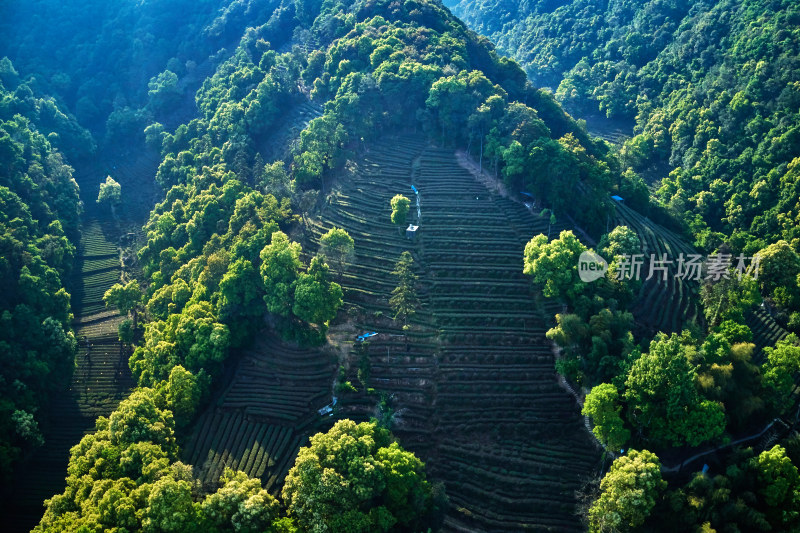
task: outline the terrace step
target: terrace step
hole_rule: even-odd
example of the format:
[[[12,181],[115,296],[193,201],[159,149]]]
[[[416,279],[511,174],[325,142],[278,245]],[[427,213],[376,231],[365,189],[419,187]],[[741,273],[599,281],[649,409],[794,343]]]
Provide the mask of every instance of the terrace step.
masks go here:
[[[527,241],[536,233],[565,229],[534,215],[521,205],[494,194],[459,165],[452,152],[399,138],[371,147],[350,180],[334,192],[321,220],[312,227],[312,241],[333,226],[344,228],[355,239],[356,259],[342,279],[347,303],[369,313],[376,308],[388,312],[388,297],[395,284],[391,272],[401,251],[412,250],[420,281],[419,292],[425,316],[415,316],[415,327],[438,332],[437,343],[391,342],[384,338],[369,343],[370,387],[391,397],[392,406],[402,422],[394,429],[401,441],[429,461],[432,473],[459,472],[459,481],[446,487],[454,504],[446,523],[459,525],[449,530],[507,531],[550,527],[566,531],[581,529],[573,515],[574,491],[581,486],[580,474],[595,458],[595,451],[587,437],[572,399],[558,387],[552,355],[544,335],[557,308],[537,309],[531,281],[522,274],[522,252]],[[409,196],[412,182],[419,190],[423,224],[416,242],[410,244],[388,220],[388,202],[397,192]],[[512,429],[521,438],[472,449],[468,459],[475,467],[459,466],[458,455],[447,455],[445,444],[496,429]],[[527,487],[543,487],[533,494],[501,488],[501,478],[492,472],[500,466],[491,459],[495,455],[514,459],[517,480]],[[341,415],[364,419],[372,414],[368,396],[344,397]],[[529,438],[548,443],[548,447],[522,451]],[[549,486],[557,478],[565,489],[554,493]],[[539,468],[547,468],[548,478],[536,481]],[[563,455],[552,450],[569,450]],[[366,322],[364,331],[374,328]]]
[[[82,266],[76,274],[75,286],[72,292],[72,308],[75,315],[73,326],[78,343],[73,374],[65,390],[53,396],[47,421],[42,427],[45,442],[19,470],[13,484],[13,510],[6,525],[15,529],[31,529],[43,514],[43,500],[64,491],[70,448],[78,443],[83,436],[94,429],[96,417],[110,413],[128,393],[134,385],[127,362],[127,353],[119,343],[117,328],[122,319],[116,311],[107,309],[102,302],[102,296],[109,287],[120,280],[119,250],[106,236],[102,221],[89,216],[82,224],[83,235],[78,247],[78,264]]]

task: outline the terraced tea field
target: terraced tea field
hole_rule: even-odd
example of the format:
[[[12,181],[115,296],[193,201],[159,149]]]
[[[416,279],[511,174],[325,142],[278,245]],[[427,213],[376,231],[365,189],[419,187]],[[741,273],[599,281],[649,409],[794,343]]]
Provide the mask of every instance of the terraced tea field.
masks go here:
[[[216,484],[225,467],[239,469],[254,477],[260,477],[268,490],[277,490],[294,461],[297,451],[310,435],[318,431],[319,422],[328,422],[317,411],[332,401],[332,385],[336,367],[330,356],[316,350],[304,350],[290,346],[271,336],[267,336],[258,340],[251,350],[242,355],[236,366],[236,370],[217,400],[197,421],[187,444],[183,449],[183,460],[195,466],[195,473],[204,484],[210,487]]]
[[[75,334],[79,342],[72,379],[68,390],[54,396],[49,417],[50,423],[44,432],[45,443],[21,471],[13,492],[13,506],[4,519],[4,524],[11,530],[30,530],[41,517],[43,500],[63,490],[70,447],[76,445],[84,434],[93,429],[96,418],[110,413],[134,385],[127,363],[127,356],[117,338],[117,325],[122,319],[116,311],[106,310],[102,301],[103,293],[121,278],[118,248],[109,241],[102,222],[93,217],[84,222],[79,250],[80,279],[76,280],[72,296]]]
[[[350,341],[341,342],[344,332],[378,331],[366,345],[366,366],[353,349],[346,377],[359,391],[338,394],[332,417],[323,409],[331,405],[337,357],[318,350],[301,350],[266,336],[241,357],[214,404],[200,417],[184,450],[184,460],[193,464],[205,485],[213,486],[226,465],[260,477],[269,489],[276,493],[299,448],[310,435],[340,418],[364,420],[376,415],[377,400],[384,396],[393,413],[392,429],[404,445],[426,459],[432,479],[444,481],[451,503],[446,530],[455,531],[581,530],[575,514],[575,493],[600,459],[571,397],[559,387],[553,368],[553,357],[544,335],[556,311],[553,304],[542,304],[522,270],[522,249],[531,236],[547,230],[547,221],[534,216],[520,204],[495,195],[459,165],[452,152],[429,147],[421,138],[398,137],[373,145],[357,163],[356,171],[333,188],[318,218],[311,220],[304,250],[313,254],[320,236],[333,226],[345,228],[355,241],[355,258],[341,277],[346,303],[342,321],[331,330],[347,353]],[[401,252],[411,250],[420,282],[418,289],[421,305],[406,332],[392,319],[388,298],[396,282],[391,273]],[[421,233],[413,243],[389,219],[389,199],[399,192],[413,198],[412,183],[420,190]],[[365,384],[360,383],[357,370],[366,367]],[[418,222],[415,206],[408,221]]]
[[[300,132],[307,127],[310,121],[322,115],[322,108],[306,99],[302,99],[299,103],[290,106],[286,112],[276,123],[259,147],[259,151],[266,162],[271,162],[277,160],[284,160],[288,158],[292,146],[299,138]]]
[[[753,342],[759,351],[753,357],[754,361],[760,364],[764,362],[764,357],[763,348],[768,347],[773,347],[775,343],[785,338],[789,333],[776,322],[774,318],[762,307],[758,307],[746,317],[746,322],[753,334]]]
[[[355,240],[356,259],[343,278],[346,301],[357,308],[356,328],[381,333],[369,343],[370,387],[389,396],[395,413],[393,429],[404,444],[427,460],[432,477],[444,481],[451,504],[446,530],[455,531],[581,530],[574,513],[575,492],[599,459],[571,399],[557,384],[551,351],[544,337],[556,309],[539,309],[529,279],[522,274],[522,249],[531,236],[547,230],[547,222],[530,214],[522,205],[495,195],[458,164],[451,150],[431,148],[414,138],[400,138],[369,149],[355,175],[334,192],[314,232],[317,237],[333,225],[345,228]],[[402,250],[411,250],[419,271],[422,307],[415,317],[407,340],[384,318],[389,312],[387,300],[395,282],[390,273]],[[389,198],[400,192],[413,198],[412,183],[420,190],[421,233],[412,244],[389,222]],[[373,412],[363,394],[351,402],[342,397],[338,417],[366,418]]]
[[[637,322],[653,331],[676,332],[682,330],[684,325],[700,319],[698,300],[699,283],[695,280],[676,278],[678,257],[683,253],[685,258],[698,252],[680,237],[669,230],[658,225],[621,203],[617,203],[617,223],[628,227],[637,233],[642,243],[644,258],[641,268],[642,286],[633,312]],[[669,272],[666,281],[662,280],[660,271],[655,271],[651,280],[645,280],[649,274],[650,254],[654,254],[657,260],[664,256],[675,263],[669,265]]]
[[[52,397],[48,425],[43,427],[45,443],[19,471],[3,520],[4,529],[10,531],[29,531],[42,516],[43,500],[63,491],[70,448],[79,442],[82,436],[93,429],[97,416],[107,416],[128,393],[134,385],[127,362],[129,355],[118,340],[117,328],[122,318],[116,311],[106,309],[101,297],[108,288],[121,278],[120,253],[116,243],[119,236],[119,227],[106,212],[99,210],[94,201],[99,183],[106,176],[105,165],[94,161],[76,175],[86,209],[83,217],[75,277],[71,285],[73,325],[78,344],[73,375],[68,389]],[[150,159],[139,157],[120,170],[124,183],[133,184],[128,178],[150,172],[154,176],[155,169]]]
[[[620,146],[632,136],[634,124],[624,120],[614,119],[610,119],[600,114],[589,114],[582,117],[586,122],[587,131],[593,136],[604,140],[612,144]]]
[[[440,342],[438,328],[430,312],[429,289],[423,284],[417,289],[422,306],[412,318],[410,330],[404,335],[401,325],[389,319],[392,313],[387,299],[397,283],[392,272],[401,253],[407,250],[414,252],[415,248],[405,237],[405,227],[399,228],[390,222],[389,200],[396,194],[404,194],[415,202],[411,184],[418,175],[414,162],[425,148],[425,143],[420,139],[404,138],[396,142],[389,142],[371,146],[358,165],[357,172],[331,194],[319,220],[314,221],[311,230],[312,250],[321,235],[334,226],[346,229],[355,242],[355,259],[348,267],[341,281],[345,294],[345,302],[359,311],[351,320],[357,332],[378,331],[379,335],[370,339],[368,346],[370,374],[367,385],[388,396],[395,412],[393,431],[402,438],[404,446],[424,455],[431,447],[437,419],[435,386],[438,370],[435,354]],[[337,416],[362,420],[373,416],[377,396],[366,396],[361,385],[359,394],[347,394],[339,399]],[[414,253],[417,275],[423,280],[428,270],[418,254]],[[349,378],[358,385],[356,371],[358,361],[354,361]],[[409,221],[417,222],[415,205],[409,214]]]
[[[544,336],[554,313],[552,309],[536,309],[529,279],[522,274],[522,249],[533,235],[547,232],[547,222],[529,214],[521,205],[495,196],[458,165],[450,151],[429,149],[423,153],[418,185],[424,200],[423,229],[420,246],[422,259],[428,265],[431,309],[442,332],[437,397],[438,424],[436,436],[439,443],[433,474],[445,480],[453,511],[447,519],[451,529],[458,530],[475,524],[485,531],[558,530],[581,529],[574,516],[574,493],[596,461],[596,452],[584,430],[573,401],[557,384],[552,355]]]

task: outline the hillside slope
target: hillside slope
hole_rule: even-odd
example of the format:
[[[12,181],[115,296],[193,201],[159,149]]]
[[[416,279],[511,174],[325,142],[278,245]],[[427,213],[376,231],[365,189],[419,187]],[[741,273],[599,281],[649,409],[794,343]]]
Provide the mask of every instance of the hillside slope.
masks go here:
[[[623,162],[638,170],[656,171],[652,176],[663,181],[655,196],[685,222],[702,248],[711,249],[727,239],[733,248],[751,253],[782,238],[797,245],[795,230],[797,215],[793,200],[798,155],[800,55],[800,7],[792,1],[698,2],[593,2],[589,1],[524,3],[515,1],[447,2],[471,27],[494,40],[499,48],[519,61],[535,83],[552,87],[558,100],[578,115],[600,111],[610,116],[636,119],[635,137],[622,149]]]
[[[521,205],[492,192],[458,164],[452,150],[427,146],[414,138],[401,138],[372,146],[353,177],[344,182],[322,214],[318,233],[335,224],[353,234],[360,259],[343,279],[347,300],[360,310],[355,319],[358,331],[379,331],[378,338],[369,342],[369,386],[391,398],[395,432],[428,462],[435,477],[444,481],[451,505],[446,524],[451,532],[474,528],[485,531],[581,530],[575,515],[575,493],[589,477],[599,456],[587,435],[572,398],[558,386],[550,347],[544,337],[554,311],[539,308],[528,280],[521,274],[522,247],[532,235],[547,230],[547,220],[534,216]],[[424,305],[405,342],[396,325],[375,316],[383,308],[394,285],[390,270],[402,250],[411,250],[419,269]],[[420,234],[412,243],[389,223],[386,207],[392,195],[410,190],[412,184],[419,190],[421,210]],[[344,395],[339,416],[352,416],[359,412]]]

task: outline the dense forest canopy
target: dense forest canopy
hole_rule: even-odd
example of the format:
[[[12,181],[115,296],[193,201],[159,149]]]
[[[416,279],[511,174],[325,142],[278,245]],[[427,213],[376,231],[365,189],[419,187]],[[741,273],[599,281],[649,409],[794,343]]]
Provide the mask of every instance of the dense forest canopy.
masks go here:
[[[329,245],[317,256],[294,240],[298,225],[333,172],[337,172],[361,145],[389,131],[419,130],[451,146],[467,146],[514,186],[541,188],[547,202],[558,203],[562,193],[555,184],[525,182],[525,168],[555,156],[570,177],[561,186],[586,190],[582,207],[560,202],[555,210],[578,217],[608,209],[607,191],[624,183],[606,145],[594,141],[546,94],[530,86],[516,64],[496,55],[488,42],[472,34],[436,2],[362,2],[355,4],[286,2],[259,9],[238,1],[217,12],[213,3],[190,9],[179,1],[162,10],[157,3],[97,5],[98,26],[84,23],[91,9],[53,12],[84,29],[81,33],[39,33],[34,9],[10,13],[18,24],[38,29],[6,45],[4,53],[23,59],[62,106],[69,107],[103,145],[119,149],[144,141],[163,154],[156,179],[166,192],[145,226],[146,241],[138,254],[143,282],[115,285],[105,294],[106,303],[133,317],[120,331],[120,337],[136,346],[129,364],[140,387],[72,451],[66,491],[49,501],[40,529],[51,531],[84,527],[116,527],[164,531],[194,523],[225,529],[232,518],[213,509],[233,493],[264,506],[260,524],[283,532],[299,525],[313,530],[318,511],[305,471],[284,491],[287,519],[278,519],[277,504],[238,473],[227,474],[219,490],[202,501],[192,480],[191,468],[177,461],[176,434],[189,424],[207,397],[232,349],[248,346],[267,312],[274,327],[285,338],[307,344],[319,344],[342,302],[342,291],[327,262],[337,260]],[[394,523],[422,524],[435,509],[418,460],[389,442],[387,431],[374,429],[379,449],[372,451],[379,465],[401,460],[408,472],[401,484],[381,479],[370,480],[374,491],[390,490],[381,506],[374,495],[352,504],[362,531],[390,530]],[[311,120],[288,155],[270,144],[287,108],[309,98],[324,105],[321,116]],[[197,118],[175,127],[188,85],[196,85]],[[110,176],[101,187],[98,203],[114,205],[120,185]],[[75,129],[84,139],[62,136],[65,151],[94,146],[85,130]],[[192,14],[176,33],[169,23],[185,11]],[[54,41],[60,42],[60,56],[41,53]],[[121,457],[119,468],[104,461],[104,457]],[[523,156],[537,146],[538,160]],[[133,29],[118,37],[120,24]]]
[[[38,85],[44,90],[62,100],[84,126],[103,137],[116,141],[121,128],[146,126],[153,113],[162,112],[186,91],[186,84],[205,78],[214,65],[214,55],[229,46],[235,46],[244,28],[269,18],[278,3],[215,0],[122,2],[87,1],[79,3],[38,0],[34,2],[8,2],[0,6],[0,27],[7,38],[0,43],[0,56],[5,55],[26,66],[30,73],[35,73]]]
[[[153,153],[152,179],[162,190],[148,217],[119,241],[139,243],[120,255],[126,276],[104,289],[103,303],[120,317],[113,335],[136,386],[71,449],[64,491],[48,500],[36,531],[421,531],[460,527],[444,521],[448,512],[471,516],[459,495],[451,505],[423,462],[391,434],[393,396],[369,386],[369,342],[355,344],[363,401],[375,403],[369,423],[323,418],[286,468],[281,491],[232,468],[205,485],[182,453],[202,412],[216,405],[244,353],[265,335],[302,350],[350,350],[358,311],[348,302],[348,270],[370,270],[361,242],[336,224],[313,239],[313,219],[340,199],[341,187],[361,171],[356,162],[389,136],[400,135],[457,156],[465,176],[490,184],[493,210],[525,206],[524,220],[543,230],[500,240],[502,262],[531,277],[539,334],[529,333],[526,316],[501,308],[505,279],[496,279],[479,311],[488,331],[521,317],[521,340],[544,347],[547,354],[521,352],[515,339],[498,341],[499,356],[473,334],[447,335],[431,318],[431,291],[451,281],[450,271],[434,276],[423,245],[393,246],[392,266],[368,275],[392,280],[383,302],[394,316],[371,310],[370,321],[393,324],[413,364],[410,337],[423,336],[438,369],[442,348],[455,338],[479,355],[454,380],[457,392],[498,386],[501,372],[479,373],[480,362],[499,361],[531,382],[543,378],[522,359],[547,359],[545,395],[566,397],[582,432],[579,409],[586,418],[600,466],[583,490],[582,520],[589,531],[792,531],[800,517],[800,442],[795,430],[800,348],[800,239],[798,227],[800,8],[790,1],[449,1],[461,22],[437,0],[247,0],[76,2],[35,1],[0,5],[0,176],[0,359],[0,476],[6,478],[42,441],[41,423],[54,393],[63,389],[77,362],[70,292],[83,226],[81,195],[72,170]],[[723,268],[715,280],[657,282],[624,277],[626,257],[699,252],[719,257],[758,259],[759,272]],[[121,228],[117,209],[136,194],[104,171],[99,190],[83,199]],[[619,147],[595,138],[578,117],[595,113],[635,122],[634,135]],[[406,188],[381,200],[382,223],[401,236],[420,203]],[[492,483],[507,483],[537,450],[531,441],[502,467],[490,466]],[[358,392],[339,363],[330,405],[311,414],[336,413],[336,401]],[[496,259],[468,243],[456,252],[492,274]],[[607,266],[606,274],[588,283],[577,268],[587,254]],[[476,441],[512,440],[531,419],[518,419],[507,435],[496,429]],[[484,213],[489,234],[451,237],[490,241],[494,218]],[[526,383],[517,383],[517,407],[528,401]],[[552,505],[567,519],[573,521],[573,505]],[[423,164],[419,155],[409,165],[412,183]],[[527,506],[495,490],[512,508]],[[489,511],[490,523],[513,527]]]
[[[622,162],[636,170],[658,169],[655,197],[687,225],[698,245],[710,251],[725,242],[735,250],[751,254],[783,238],[797,247],[794,178],[798,151],[798,65],[800,8],[792,1],[663,2],[595,1],[519,3],[487,1],[453,3],[453,9],[473,28],[492,38],[500,49],[518,59],[535,83],[552,87],[557,99],[576,115],[594,112],[636,120],[635,135],[621,150]]]
[[[0,424],[2,428],[0,444],[0,477],[7,479],[14,464],[29,449],[42,443],[39,426],[53,390],[64,385],[71,374],[76,341],[71,329],[71,310],[68,283],[74,265],[81,207],[78,189],[65,155],[77,156],[95,149],[90,134],[51,97],[39,94],[35,81],[18,72],[7,57],[0,61],[0,228],[2,243],[0,266],[0,349],[2,353],[2,378],[0,382]]]

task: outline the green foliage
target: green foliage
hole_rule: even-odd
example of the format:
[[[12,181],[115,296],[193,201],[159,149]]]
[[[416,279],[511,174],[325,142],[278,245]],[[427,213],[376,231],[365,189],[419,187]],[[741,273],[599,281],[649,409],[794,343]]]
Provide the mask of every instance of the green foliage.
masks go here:
[[[347,141],[370,140],[388,128],[409,127],[409,117],[430,134],[467,147],[483,163],[484,156],[492,161],[496,174],[502,172],[514,187],[536,188],[544,202],[585,222],[609,213],[608,195],[616,169],[605,145],[591,142],[585,132],[560,109],[546,93],[531,88],[518,66],[485,48],[485,43],[468,32],[437,4],[399,4],[390,10],[382,2],[357,5],[348,16],[334,15],[336,31],[319,29],[332,42],[325,52],[314,52],[302,74],[304,82],[313,86],[312,98],[327,101],[324,116],[313,120],[301,135],[299,148],[293,159],[293,175],[301,183],[323,178],[326,171],[339,165],[347,155]],[[575,194],[576,189],[587,194]]]
[[[624,225],[615,227],[612,231],[601,238],[598,249],[609,262],[613,261],[618,256],[625,255],[629,256],[642,253],[642,245],[637,233]]]
[[[261,190],[265,193],[274,195],[277,198],[286,198],[291,197],[294,192],[294,183],[287,171],[283,161],[275,161],[274,163],[264,165],[262,174],[256,174],[256,188]]]
[[[580,385],[591,385],[611,380],[627,370],[628,358],[634,348],[634,340],[631,331],[635,322],[631,313],[603,308],[587,319],[575,314],[556,314],[556,326],[546,333],[547,338],[555,342],[562,350],[562,359],[558,361],[565,376],[576,381]]]
[[[797,491],[800,486],[800,475],[797,468],[787,456],[783,448],[777,445],[770,450],[766,450],[759,455],[755,461],[761,488],[760,493],[768,507],[779,509],[784,509],[790,506],[797,507],[799,495]]]
[[[617,389],[613,385],[605,383],[593,388],[585,399],[582,414],[591,418],[593,423],[592,431],[603,444],[613,450],[618,450],[624,447],[630,437],[630,431],[625,428],[621,415],[621,408],[618,402],[619,396]]]
[[[601,492],[599,497],[592,505],[589,511],[589,532],[599,532],[631,531],[643,524],[653,509],[660,494],[666,487],[666,482],[662,480],[659,458],[654,454],[646,450],[630,450],[627,454],[616,459],[607,473],[603,478],[600,486]]]
[[[58,149],[68,149],[71,154],[88,155],[94,147],[90,137],[52,98],[40,96],[34,79],[21,83],[18,73],[6,57],[0,61],[0,220],[0,364],[3,370],[0,382],[0,479],[7,480],[14,464],[25,452],[43,443],[38,427],[52,391],[64,387],[71,377],[76,343],[70,324],[71,320],[70,296],[65,287],[73,269],[81,205],[71,168]],[[83,148],[73,151],[73,142],[85,142]]]
[[[133,280],[124,285],[118,283],[109,288],[103,296],[103,300],[107,307],[111,306],[116,307],[124,316],[135,310],[142,300],[142,293],[138,281]]]
[[[72,160],[92,155],[96,147],[90,133],[78,124],[77,120],[66,108],[62,102],[53,97],[42,94],[43,85],[39,77],[29,77],[22,81],[8,58],[4,58],[6,74],[0,88],[0,121],[5,122],[2,129],[12,137],[17,149],[26,146],[35,147],[34,153],[28,152],[24,157],[38,159],[43,153],[52,151],[55,157],[56,152],[63,153]],[[20,161],[16,158],[22,153],[13,154],[14,150],[4,135],[0,133],[0,160],[12,167]],[[34,175],[30,176],[40,185],[52,190],[67,185],[67,189],[75,183],[59,183],[60,179],[47,184],[35,178],[38,169],[34,169]],[[48,165],[38,172],[51,173],[54,169]],[[56,210],[61,211],[68,205],[62,205]],[[7,174],[5,178],[13,178],[13,175]]]
[[[331,116],[326,114],[322,117],[314,119],[302,133],[300,139],[300,152],[294,159],[294,174],[299,183],[307,183],[323,177],[323,172],[336,166],[341,147],[347,140],[347,133],[343,126]]]
[[[352,150],[396,127],[418,127],[432,134],[442,129],[460,144],[475,139],[499,173],[514,185],[532,176],[558,212],[602,213],[612,176],[606,147],[593,141],[543,92],[532,89],[519,69],[458,23],[441,5],[431,2],[334,4],[288,3],[263,25],[272,5],[255,7],[233,2],[209,25],[207,17],[217,9],[188,9],[189,3],[181,0],[162,6],[99,5],[111,20],[131,20],[130,31],[111,44],[109,31],[84,51],[65,41],[63,54],[75,53],[69,63],[77,81],[92,69],[110,74],[92,79],[113,88],[102,99],[92,84],[64,91],[93,125],[106,128],[107,143],[135,143],[145,129],[149,144],[161,147],[162,159],[156,178],[166,192],[145,226],[147,242],[138,253],[147,287],[145,338],[129,361],[138,382],[155,388],[139,390],[74,451],[66,492],[50,501],[41,529],[138,530],[228,529],[228,515],[236,530],[268,530],[270,519],[277,530],[308,529],[309,522],[347,530],[424,530],[434,505],[420,462],[391,442],[386,432],[369,425],[338,427],[334,454],[307,452],[292,472],[300,484],[289,490],[291,519],[275,521],[271,500],[236,473],[224,482],[233,494],[204,507],[186,470],[176,463],[171,420],[185,426],[232,346],[243,346],[262,324],[263,300],[277,328],[297,338],[320,332],[304,323],[330,321],[341,304],[341,288],[330,280],[324,260],[316,257],[305,270],[300,260],[302,250],[285,235],[295,235],[289,200],[296,182],[302,190],[318,179],[324,193],[326,173],[343,165]],[[250,26],[235,49],[222,51],[209,61],[217,67],[194,97],[201,116],[169,132],[154,124],[153,113],[167,112],[179,88],[192,82],[192,42],[205,51],[227,46],[243,24]],[[312,88],[312,97],[324,105],[324,114],[310,121],[284,163],[263,161],[282,113],[303,98],[301,78]],[[146,100],[143,86],[130,90],[131,78],[103,65],[137,64],[158,42],[166,47],[188,31],[198,35],[170,60],[155,53],[141,73],[150,80],[147,108],[135,107]],[[309,32],[320,49],[306,60],[298,50],[277,54],[290,34],[299,42]],[[2,161],[23,169],[16,130],[1,139]],[[31,269],[20,277],[32,288],[42,279],[41,272]],[[406,294],[401,314],[406,321],[417,304]],[[171,35],[165,20],[193,19]],[[577,190],[588,190],[586,203],[565,201]],[[307,193],[297,203],[303,214],[311,211]],[[329,462],[337,468],[315,472],[313,466]],[[107,64],[96,51],[101,44],[107,46]],[[15,79],[13,68],[2,68],[3,78]],[[413,271],[408,267],[407,288],[414,289]]]
[[[375,422],[357,424],[349,420],[340,420],[326,433],[313,436],[309,446],[301,448],[294,466],[287,476],[282,494],[290,515],[296,518],[300,527],[306,530],[379,532],[398,529],[419,531],[433,508],[430,484],[425,479],[424,464],[412,454],[402,449],[392,438],[388,430],[378,427]]]
[[[749,255],[782,239],[798,252],[798,187],[800,174],[797,105],[800,95],[795,61],[800,35],[795,29],[800,6],[790,1],[713,2],[709,3],[644,1],[602,2],[514,2],[512,9],[497,0],[451,2],[455,13],[518,60],[538,86],[556,87],[555,97],[578,115],[600,112],[608,116],[636,119],[635,134],[621,149],[622,165],[648,171],[665,166],[673,170],[660,183],[655,198],[690,230],[697,245],[711,251],[727,240],[733,250]]]
[[[747,335],[731,336],[732,331],[725,331],[726,326],[735,323],[727,322],[708,335],[701,348],[702,363],[698,370],[698,384],[702,394],[712,400],[721,402],[725,405],[729,428],[732,432],[744,430],[752,420],[758,420],[763,412],[767,398],[764,392],[761,368],[753,362],[753,356],[756,351],[756,346],[748,342],[751,335],[749,329],[745,327]]]
[[[415,313],[420,304],[416,291],[417,277],[414,271],[414,265],[412,256],[409,251],[404,251],[398,260],[392,273],[397,277],[398,284],[392,292],[389,302],[393,312],[395,321],[400,318],[405,326],[408,321]]]
[[[19,410],[15,410],[11,417],[11,420],[15,427],[16,434],[25,441],[35,446],[42,445],[44,442],[37,422],[32,413]]]
[[[212,533],[234,531],[244,533],[259,533],[276,531],[271,528],[272,523],[278,518],[279,504],[277,500],[261,487],[260,480],[248,478],[246,474],[226,468],[220,479],[220,486],[217,491],[209,495],[199,504],[200,526],[202,530]]]
[[[561,232],[558,238],[548,242],[548,238],[541,234],[534,237],[526,246],[524,252],[524,273],[532,275],[534,282],[543,286],[543,294],[549,298],[565,298],[569,301],[573,300],[585,289],[585,284],[580,279],[578,273],[578,258],[586,249],[571,231],[566,230]]]
[[[330,280],[329,268],[322,257],[314,256],[306,273],[300,273],[295,284],[293,311],[296,316],[307,322],[322,325],[335,318],[338,310],[343,304],[343,293],[340,285]]]
[[[142,532],[188,533],[196,530],[196,511],[192,501],[191,486],[187,481],[171,479],[167,476],[153,483],[147,496],[147,505],[143,512],[142,525]]]
[[[723,406],[719,403],[703,399],[698,393],[695,385],[696,369],[691,363],[696,348],[684,337],[674,334],[668,337],[661,332],[651,343],[649,351],[633,363],[626,380],[624,396],[628,409],[628,420],[639,432],[646,432],[648,440],[659,446],[668,445],[678,446],[685,443],[694,446],[719,436],[725,428],[725,414]]]
[[[506,93],[499,86],[495,86],[482,72],[474,70],[470,72],[463,70],[455,75],[441,78],[432,84],[426,103],[427,108],[435,114],[438,122],[441,126],[442,139],[461,137],[466,129],[468,115],[464,115],[464,110],[474,110],[491,96],[498,96],[505,97]]]
[[[164,140],[168,134],[166,132],[163,125],[157,122],[146,127],[144,131],[145,141],[150,147],[160,151],[163,145]]]
[[[796,388],[796,377],[800,369],[800,339],[794,334],[790,334],[784,339],[777,342],[774,348],[767,347],[763,349],[767,359],[763,366],[764,384],[771,393],[770,401],[775,409],[780,413],[785,412],[793,402],[793,394]]]
[[[638,254],[643,254],[642,244],[636,232],[626,226],[617,226],[610,232],[602,237],[598,245],[598,250],[609,263],[608,278],[620,283],[627,285],[631,291],[637,291],[639,287],[637,280],[618,280],[619,276],[620,262],[623,257],[630,258]]]
[[[406,220],[410,207],[410,200],[405,196],[398,194],[393,197],[390,202],[390,206],[392,210],[391,215],[391,222],[399,226],[405,226]]]
[[[162,6],[125,1],[110,5],[102,1],[88,0],[78,12],[73,6],[48,1],[37,3],[37,12],[16,11],[1,20],[3,35],[8,35],[8,54],[24,62],[24,71],[35,72],[38,84],[70,105],[81,123],[101,133],[107,117],[121,105],[143,103],[164,92],[173,97],[151,103],[152,111],[167,113],[174,110],[166,104],[174,104],[178,78],[197,76],[198,65],[235,39],[249,26],[260,27],[268,21],[274,8],[273,3],[261,9],[244,9],[241,4],[215,0],[204,9],[196,9],[197,3],[187,0],[176,0]],[[262,35],[276,47],[291,36],[292,28],[288,25],[285,36],[265,29]]]
[[[173,105],[177,102],[181,95],[181,91],[178,86],[178,76],[173,72],[169,70],[165,70],[154,77],[148,82],[148,92],[149,100],[148,104],[153,110],[158,111],[164,110],[169,106]]]
[[[704,283],[701,289],[700,295],[705,316],[709,326],[714,327],[726,321],[731,321],[739,323],[743,323],[747,314],[763,301],[756,281],[750,275],[743,275],[740,280],[737,275],[732,274],[728,278],[723,277],[716,281]]]
[[[158,407],[150,391],[144,388],[134,392],[115,409],[110,416],[108,422],[109,439],[112,445],[126,447],[139,442],[150,442],[159,446],[169,454],[177,450],[174,435],[174,422],[172,412]]]
[[[192,419],[200,403],[201,392],[201,385],[198,381],[197,377],[179,365],[172,368],[169,375],[166,385],[166,402],[172,411],[177,427],[180,428],[185,427]]]
[[[135,330],[133,326],[133,321],[129,319],[126,319],[119,323],[118,330],[118,337],[121,343],[128,345],[131,345],[134,341],[135,334]]]
[[[788,308],[796,308],[800,303],[800,287],[798,287],[798,275],[800,275],[800,255],[785,241],[781,240],[757,252],[760,259],[760,267],[758,273],[758,284],[763,294],[772,298],[778,305]]]
[[[219,295],[218,306],[220,320],[224,323],[228,324],[231,331],[231,341],[233,346],[243,346],[249,341],[253,331],[258,327],[263,311],[262,301],[263,287],[263,282],[257,270],[248,259],[240,258],[229,265],[219,284]]]
[[[652,531],[673,531],[677,528],[683,529],[693,529],[702,523],[716,531],[794,531],[798,527],[800,515],[800,487],[797,467],[792,463],[783,447],[777,445],[755,456],[751,448],[729,455],[720,473],[716,475],[698,473],[690,482],[666,496],[670,506],[664,511],[670,513],[669,527],[658,523],[660,517],[656,514],[648,525]]]
[[[152,386],[159,381],[167,378],[172,368],[179,365],[194,373],[202,371],[215,375],[227,355],[230,344],[230,334],[227,325],[218,322],[210,303],[203,301],[187,305],[181,312],[172,314],[164,321],[156,321],[146,324],[143,344],[136,348],[128,363],[140,384]]]
[[[334,263],[341,278],[347,263],[352,262],[355,257],[355,250],[353,238],[343,229],[334,227],[320,237],[320,252],[326,257]]]
[[[292,288],[297,280],[301,266],[299,257],[301,250],[299,243],[290,242],[287,236],[281,232],[277,232],[272,235],[271,243],[263,249],[260,255],[262,261],[261,272],[265,287],[265,294],[264,299],[270,312],[284,317],[288,316],[292,308]]]
[[[194,378],[182,368],[176,367],[172,372],[164,390],[143,388],[137,390],[121,403],[108,419],[99,417],[94,432],[85,436],[71,451],[65,492],[47,500],[45,513],[35,531],[42,532],[101,530],[176,532],[202,531],[281,532],[292,531],[291,520],[278,520],[279,503],[263,489],[259,480],[248,478],[244,473],[226,470],[221,479],[221,487],[203,497],[198,497],[199,483],[193,478],[192,467],[178,462],[172,413],[188,413],[195,401],[192,397]]]
[[[121,201],[121,185],[110,176],[107,176],[105,182],[101,183],[99,189],[99,193],[96,202],[99,204],[103,204],[112,207],[112,208],[120,205]]]

